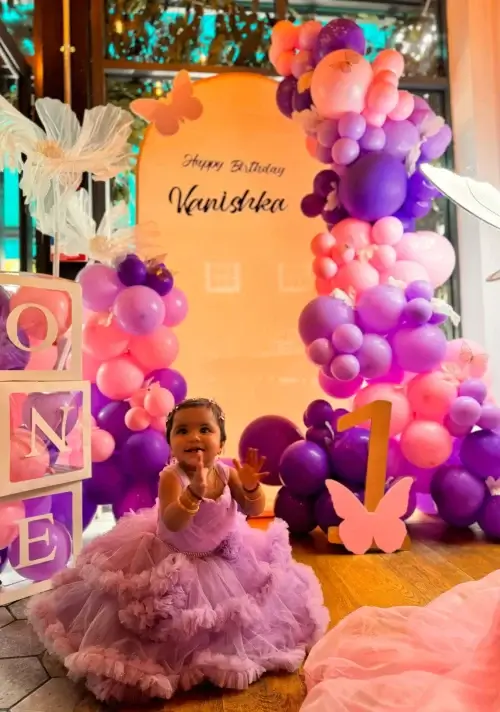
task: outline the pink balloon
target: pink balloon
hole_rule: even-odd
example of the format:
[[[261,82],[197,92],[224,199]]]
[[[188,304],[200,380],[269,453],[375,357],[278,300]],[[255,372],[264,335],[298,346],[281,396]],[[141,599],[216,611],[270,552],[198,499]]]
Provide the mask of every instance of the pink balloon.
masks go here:
[[[82,353],[82,371],[83,379],[91,382],[92,383],[96,383],[97,372],[102,362],[101,360],[93,357],[86,353]],[[71,354],[68,360],[68,367],[71,363]]]
[[[388,282],[391,278],[395,280],[404,282],[407,285],[415,281],[430,281],[427,272],[423,266],[415,262],[404,260],[398,260],[393,266],[381,274],[380,278],[380,282],[384,284]]]
[[[430,282],[434,288],[441,286],[449,279],[455,267],[456,261],[455,251],[450,241],[437,233],[429,231],[421,231],[414,233],[406,233],[396,246],[396,252],[400,261],[408,261],[420,264],[426,271]]]
[[[372,228],[371,236],[373,243],[380,245],[389,245],[394,246],[401,240],[404,234],[404,228],[402,223],[398,218],[392,217],[385,217],[375,222]]]
[[[387,70],[394,73],[398,79],[401,77],[404,71],[404,58],[402,54],[396,50],[392,49],[387,49],[381,51],[374,60],[373,65],[373,71],[376,76],[381,72]]]
[[[163,322],[164,326],[170,327],[174,327],[183,322],[187,315],[188,311],[188,304],[186,296],[181,290],[174,286],[170,292],[163,299],[165,306],[165,317]]]
[[[292,69],[295,56],[294,51],[290,50],[285,50],[279,54],[274,62],[274,65],[278,74],[284,77],[290,76],[292,73]]]
[[[93,462],[103,462],[109,459],[115,450],[115,441],[112,435],[106,431],[98,428],[94,428],[91,433],[91,453]]]
[[[369,109],[365,109],[362,114],[366,121],[369,126],[380,128],[383,126],[386,120],[387,116],[385,113],[380,113]]]
[[[148,387],[143,387],[130,397],[129,400],[131,407],[137,407],[135,406],[143,407],[144,403],[145,397],[148,391]]]
[[[272,46],[279,48],[280,51],[292,50],[298,47],[299,39],[300,27],[287,20],[278,21],[273,28],[271,39]]]
[[[125,415],[125,423],[128,428],[133,431],[136,432],[142,431],[149,427],[151,423],[151,418],[143,407],[132,407]]]
[[[401,452],[411,464],[421,468],[428,469],[438,467],[446,462],[452,453],[453,443],[451,435],[443,425],[432,421],[422,420],[415,420],[409,424],[401,434],[400,442]]]
[[[396,263],[397,257],[395,249],[390,245],[379,245],[375,250],[374,254],[370,262],[380,273],[391,268]]]
[[[32,450],[31,445],[31,434],[28,430],[18,429],[11,434],[10,443],[10,481],[14,482],[29,481],[43,477],[49,472],[50,458],[49,453],[44,443],[40,437],[35,436],[34,456],[28,456]]]
[[[313,49],[318,35],[322,28],[321,22],[313,20],[311,20],[302,24],[299,28],[299,35],[298,40],[299,48],[305,50],[311,50]]]
[[[336,244],[336,240],[330,232],[322,232],[324,233],[319,233],[312,239],[310,247],[313,254],[317,257],[321,257],[328,256],[331,250],[334,246]]]
[[[379,274],[377,270],[367,262],[362,262],[355,260],[341,267],[340,268],[334,281],[336,287],[348,293],[352,289],[359,295],[368,289],[379,284]]]
[[[164,388],[154,388],[147,393],[144,402],[144,408],[150,416],[156,418],[168,415],[175,405],[175,401],[174,397],[170,391]]]
[[[336,239],[337,244],[348,245],[352,247],[357,251],[369,245],[371,236],[371,224],[355,218],[346,218],[332,228],[332,236]]]
[[[13,393],[9,395],[10,432],[13,432],[23,424],[23,408],[28,396],[24,393]]]
[[[484,349],[481,345],[468,339],[460,338],[446,342],[446,353],[443,362],[456,365],[460,371],[461,380],[468,378],[483,378],[487,371],[489,358]]]
[[[179,350],[179,342],[174,332],[168,326],[159,326],[153,333],[139,337],[133,337],[130,342],[130,352],[133,357],[144,369],[146,373],[156,370],[170,367],[177,357]]]
[[[365,98],[373,76],[371,65],[364,57],[357,53],[347,50],[337,50],[325,56],[316,67],[312,75],[311,88],[311,95],[316,108],[321,116],[325,118],[338,118],[344,113],[350,111],[361,114],[365,106]]]
[[[57,346],[52,345],[40,351],[32,352],[31,351],[28,363],[26,366],[25,370],[48,370],[46,371],[54,370],[57,360],[58,355]],[[30,339],[30,345],[32,347],[41,342],[35,339]]]
[[[356,255],[355,249],[353,247],[349,247],[346,243],[341,243],[339,242],[332,248],[330,253],[331,257],[335,262],[339,266],[346,264],[353,261],[355,259]]]
[[[113,318],[110,319],[109,314],[95,314],[90,317],[83,330],[82,341],[83,350],[95,359],[99,359],[105,361],[121,355],[127,350],[130,336],[121,329]]]
[[[334,277],[337,273],[338,269],[337,265],[331,257],[325,257],[316,257],[313,262],[313,271],[316,276],[322,279],[330,279]]]
[[[318,142],[316,138],[312,136],[306,136],[305,141],[305,143],[306,149],[308,153],[312,158],[316,158],[316,153],[318,145]]]
[[[360,408],[373,402],[379,400],[392,402],[390,429],[390,436],[396,436],[404,430],[410,421],[412,415],[410,405],[407,398],[401,389],[391,384],[380,383],[376,383],[367,386],[359,391],[354,400],[354,407]],[[368,423],[365,427],[369,427]]]
[[[166,428],[167,418],[166,416],[162,416],[151,419],[150,427],[154,430],[164,433],[166,432]]]
[[[367,95],[367,108],[374,113],[387,115],[396,108],[398,101],[398,91],[392,84],[381,82],[375,82],[370,88]]]
[[[397,88],[399,83],[399,80],[395,73],[389,70],[383,70],[377,72],[374,77],[374,82],[380,82],[392,84],[393,86]]]
[[[398,102],[396,108],[389,113],[389,118],[396,121],[407,120],[413,112],[415,107],[415,101],[413,96],[409,91],[398,91]]]
[[[129,356],[121,356],[104,363],[98,368],[96,379],[96,383],[100,391],[106,396],[112,400],[124,400],[131,397],[142,385],[144,380],[144,373],[134,360]],[[143,339],[148,337],[139,337]]]
[[[302,75],[311,70],[313,65],[311,52],[306,50],[302,50],[294,56],[291,63],[291,72],[295,78],[299,79]]]
[[[0,503],[0,550],[10,545],[17,537],[19,532],[18,525],[18,521],[25,518],[25,508],[22,501],[13,501],[15,502]]]
[[[343,399],[351,398],[359,389],[365,380],[359,375],[351,381],[340,381],[328,376],[321,370],[320,370],[318,375],[319,385],[326,394],[334,398]]]
[[[324,280],[326,279],[316,278],[315,281],[315,288],[318,295],[323,295],[325,296],[330,295],[333,290],[334,286],[334,279]]]
[[[408,399],[416,417],[421,419],[434,421],[442,423],[449,410],[451,405],[457,396],[457,388],[455,380],[445,373],[440,371],[437,371],[416,376],[408,383],[407,388]]]

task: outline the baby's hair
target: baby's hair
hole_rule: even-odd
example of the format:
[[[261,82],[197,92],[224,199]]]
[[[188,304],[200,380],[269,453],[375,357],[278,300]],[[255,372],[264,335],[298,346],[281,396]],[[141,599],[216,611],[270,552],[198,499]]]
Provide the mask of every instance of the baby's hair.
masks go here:
[[[225,426],[225,418],[224,413],[218,403],[212,399],[202,398],[193,398],[189,399],[185,399],[174,407],[168,416],[166,426],[166,438],[169,445],[174,422],[175,415],[180,411],[200,407],[209,409],[213,414],[219,426],[221,437],[221,445],[223,445],[227,438]]]

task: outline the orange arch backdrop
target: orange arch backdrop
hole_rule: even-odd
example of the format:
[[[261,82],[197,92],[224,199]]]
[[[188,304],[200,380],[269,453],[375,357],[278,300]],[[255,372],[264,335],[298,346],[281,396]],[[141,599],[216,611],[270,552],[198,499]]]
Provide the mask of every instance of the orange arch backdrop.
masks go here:
[[[252,74],[233,73],[197,81],[193,91],[205,107],[201,119],[183,124],[176,135],[164,138],[151,126],[142,144],[138,168],[138,222],[154,221],[162,231],[162,239],[169,267],[174,271],[178,286],[186,292],[191,307],[185,323],[179,328],[180,354],[175,365],[187,378],[190,396],[214,397],[226,411],[229,439],[226,452],[235,455],[240,432],[253,419],[264,414],[283,414],[300,425],[302,413],[310,400],[321,395],[314,367],[307,362],[296,328],[300,310],[314,295],[309,242],[321,225],[301,216],[300,200],[311,188],[318,165],[305,151],[302,129],[280,115],[275,105],[276,84],[272,79]]]

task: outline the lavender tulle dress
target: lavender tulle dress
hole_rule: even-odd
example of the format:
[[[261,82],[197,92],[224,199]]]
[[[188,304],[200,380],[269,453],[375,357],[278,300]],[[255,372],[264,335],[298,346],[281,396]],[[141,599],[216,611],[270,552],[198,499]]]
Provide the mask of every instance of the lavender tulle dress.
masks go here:
[[[286,524],[278,519],[265,531],[252,529],[238,510],[227,485],[228,471],[221,463],[217,469],[226,486],[218,501],[205,500],[188,527],[177,533],[169,532],[158,518],[157,507],[123,517],[113,530],[90,543],[79,556],[74,567],[55,575],[52,590],[33,599],[29,609],[30,621],[48,650],[63,660],[71,678],[84,678],[89,689],[100,699],[134,701],[146,698],[169,698],[179,689],[187,690],[206,679],[220,687],[244,689],[267,671],[294,671],[300,667],[309,648],[323,635],[329,623],[320,585],[311,569],[292,560]],[[185,474],[178,468],[181,483],[188,484]]]

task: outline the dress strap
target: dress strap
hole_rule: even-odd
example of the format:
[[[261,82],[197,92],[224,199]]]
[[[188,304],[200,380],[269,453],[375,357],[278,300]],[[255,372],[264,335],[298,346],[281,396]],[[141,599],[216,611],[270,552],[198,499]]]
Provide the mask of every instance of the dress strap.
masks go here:
[[[220,461],[216,461],[215,466],[218,474],[221,479],[226,486],[228,484],[230,471],[229,467],[224,463]]]

